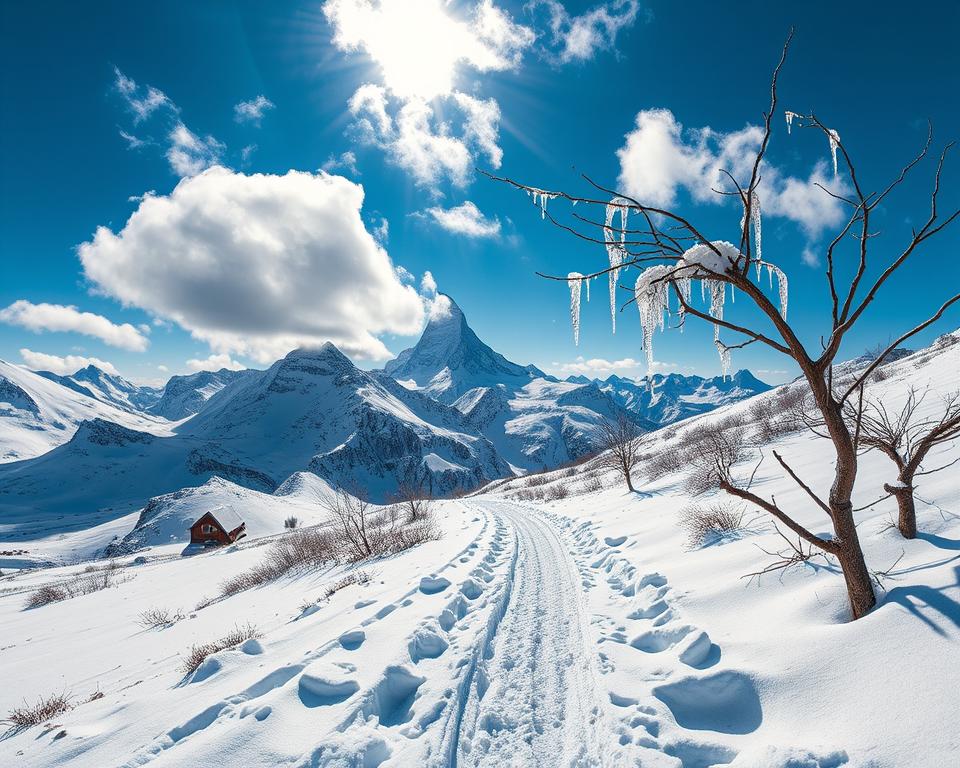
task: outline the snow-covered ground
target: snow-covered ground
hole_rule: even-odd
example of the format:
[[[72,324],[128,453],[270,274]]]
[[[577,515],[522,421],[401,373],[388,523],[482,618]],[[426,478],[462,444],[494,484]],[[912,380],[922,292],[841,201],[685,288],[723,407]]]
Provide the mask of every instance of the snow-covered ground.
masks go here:
[[[522,501],[530,479],[514,479],[470,498],[435,503],[435,515],[443,537],[389,558],[292,576],[212,602],[222,581],[258,563],[281,533],[262,527],[236,546],[182,558],[183,543],[164,544],[121,558],[115,587],[27,611],[25,597],[41,585],[78,579],[84,565],[37,569],[0,580],[0,713],[41,695],[68,691],[77,706],[45,725],[0,738],[0,765],[48,766],[231,765],[254,766],[432,766],[571,765],[772,768],[888,767],[935,768],[956,764],[960,738],[960,481],[955,467],[920,479],[919,538],[908,542],[886,524],[896,508],[890,499],[857,513],[868,563],[883,584],[877,608],[863,620],[849,622],[842,580],[833,564],[817,559],[787,572],[744,579],[772,562],[766,553],[785,546],[765,517],[748,510],[740,534],[690,550],[677,518],[691,500],[683,486],[684,468],[651,478],[638,471],[638,493],[627,494],[617,479],[584,465],[551,473],[540,489],[564,488],[568,497],[549,502]],[[945,393],[960,385],[960,343],[919,353],[884,367],[886,377],[871,390],[896,408],[910,383]],[[830,452],[817,438],[799,432],[776,440],[775,448],[818,490],[829,482]],[[828,521],[771,462],[762,462],[754,486],[793,511],[813,531],[827,530]],[[191,676],[180,671],[185,652],[248,621],[259,627],[261,639],[214,655]],[[894,466],[881,455],[863,456],[855,501],[859,507],[877,499]],[[647,438],[651,452],[669,451],[697,423],[751,412],[756,400],[737,404]],[[185,615],[166,629],[145,629],[137,623],[139,613],[155,606]],[[358,569],[373,577],[314,602],[347,573]],[[303,482],[289,493],[307,516],[315,493]],[[960,458],[957,443],[934,452],[930,467]],[[173,521],[190,516],[172,503]],[[206,493],[224,494],[232,489],[214,484]],[[282,499],[270,515],[284,514]]]

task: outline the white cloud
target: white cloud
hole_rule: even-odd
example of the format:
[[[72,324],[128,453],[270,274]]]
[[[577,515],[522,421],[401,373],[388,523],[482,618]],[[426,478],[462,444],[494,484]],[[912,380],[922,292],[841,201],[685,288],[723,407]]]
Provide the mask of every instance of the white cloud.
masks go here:
[[[612,0],[600,4],[578,16],[571,15],[559,0],[533,0],[529,5],[530,9],[542,8],[546,10],[552,41],[549,49],[552,57],[562,63],[574,61],[585,61],[591,59],[597,51],[613,48],[620,30],[634,25],[640,9],[639,0]]]
[[[133,149],[135,150],[147,145],[150,142],[143,140],[132,134],[120,129],[119,134],[127,143],[129,149]]]
[[[442,0],[381,0],[377,3],[367,0],[327,0],[322,10],[334,30],[333,43],[344,52],[363,52],[379,66],[386,86],[396,97],[427,99],[451,93],[461,64],[479,72],[510,69],[518,66],[522,50],[533,43],[534,31],[514,22],[507,13],[487,0],[473,6],[470,17],[455,16]]]
[[[437,294],[437,284],[431,272],[429,271],[425,271],[421,281],[421,293],[427,298],[434,298]]]
[[[389,222],[386,218],[381,216],[378,221],[375,219],[371,222],[372,228],[372,233],[377,240],[382,245],[386,245],[389,240]]]
[[[582,375],[592,378],[605,378],[613,374],[628,377],[636,377],[644,375],[645,366],[643,362],[629,357],[612,361],[601,358],[593,358],[587,359],[579,355],[574,361],[565,363],[554,362],[550,368],[552,372],[561,377],[571,375]],[[655,361],[651,369],[646,373],[664,373],[678,370],[680,366],[676,363]]]
[[[192,371],[218,371],[222,369],[235,370],[242,370],[246,367],[230,357],[230,354],[212,354],[205,359],[190,359],[186,361],[187,368]]]
[[[806,265],[815,268],[820,266],[821,262],[818,253],[808,246],[803,249],[801,256],[801,261]]]
[[[244,146],[241,150],[241,164],[245,167],[249,165],[251,157],[258,147],[258,144],[250,144]]]
[[[382,360],[390,354],[376,335],[387,331],[407,336],[421,329],[424,305],[413,287],[401,284],[388,254],[365,228],[360,213],[364,195],[363,187],[339,176],[292,171],[284,175],[244,174],[217,167],[181,181],[169,196],[151,196],[143,200],[118,234],[105,227],[98,228],[93,239],[77,248],[86,276],[100,292],[173,321],[210,345],[215,353],[248,356],[260,362],[270,362],[295,347],[332,341],[350,355]]]
[[[240,102],[234,106],[234,120],[238,123],[251,123],[259,127],[261,121],[265,111],[276,108],[271,101],[261,94],[252,100]]]
[[[357,161],[355,153],[351,151],[346,151],[337,156],[332,154],[328,156],[327,160],[322,164],[321,169],[329,173],[337,171],[345,171],[353,176],[357,176],[361,175],[356,165]]]
[[[170,144],[167,151],[166,156],[172,170],[180,176],[193,176],[218,163],[225,146],[210,135],[202,139],[189,130],[184,123],[178,122],[170,132],[169,137]]]
[[[176,112],[177,108],[163,92],[152,86],[141,87],[132,79],[115,67],[114,71],[115,77],[114,87],[120,94],[133,114],[134,118],[134,124],[140,123],[162,108]]]
[[[164,372],[168,372],[169,368],[165,365],[161,364],[156,365],[158,371]]]
[[[761,127],[750,125],[727,134],[707,127],[685,131],[669,109],[651,109],[638,112],[635,129],[626,135],[626,143],[617,153],[621,167],[619,183],[623,192],[647,204],[662,207],[674,204],[678,190],[683,189],[700,203],[719,203],[727,199],[715,193],[712,189],[730,189],[729,183],[720,170],[725,169],[744,184],[749,180],[753,162],[763,136]],[[799,224],[810,237],[815,238],[826,228],[841,223],[844,213],[841,203],[815,186],[820,183],[842,194],[846,187],[845,182],[827,177],[825,162],[817,162],[807,180],[789,176],[766,161],[761,169],[762,180],[758,192],[764,214],[783,217]]]
[[[105,317],[91,312],[81,312],[76,307],[45,303],[35,304],[25,300],[18,300],[0,311],[0,322],[20,326],[36,333],[47,332],[74,332],[100,339],[108,345],[132,351],[144,351],[150,343],[142,332],[129,323],[115,324]]]
[[[44,353],[36,352],[23,347],[19,352],[27,367],[39,371],[48,371],[60,375],[70,375],[90,365],[94,365],[107,373],[114,375],[119,375],[118,371],[111,363],[92,357],[69,355],[63,357]]]
[[[368,82],[357,89],[347,106],[356,119],[353,127],[360,140],[375,145],[385,152],[391,162],[409,172],[418,184],[433,187],[446,178],[459,188],[467,185],[477,154],[485,154],[493,168],[499,168],[503,152],[498,145],[500,112],[497,103],[491,99],[485,101],[457,92],[444,102],[446,121],[438,120],[434,104],[414,97],[400,103],[399,107],[390,102],[386,88]],[[451,117],[459,117],[459,122],[450,121]]]
[[[554,363],[552,367],[554,371],[561,375],[585,375],[592,378],[603,378],[613,373],[621,375],[631,375],[639,373],[643,367],[642,362],[630,357],[612,361],[601,358],[586,359],[582,356],[578,356],[573,362],[561,363]]]
[[[496,217],[487,219],[472,201],[466,201],[461,205],[447,209],[436,207],[429,208],[418,216],[429,215],[439,226],[453,233],[460,234],[473,238],[496,237],[500,234],[501,226],[500,222]]]

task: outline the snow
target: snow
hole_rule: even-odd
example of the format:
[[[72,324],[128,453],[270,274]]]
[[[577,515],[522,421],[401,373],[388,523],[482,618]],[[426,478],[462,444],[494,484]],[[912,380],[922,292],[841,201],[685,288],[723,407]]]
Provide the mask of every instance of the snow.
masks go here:
[[[921,478],[920,537],[908,542],[886,526],[897,505],[891,498],[857,513],[858,528],[870,568],[888,571],[878,607],[862,620],[850,623],[841,574],[818,560],[760,581],[741,577],[766,565],[783,543],[764,514],[747,510],[743,530],[691,550],[678,523],[678,512],[693,501],[684,490],[685,467],[637,473],[638,493],[627,494],[618,479],[588,463],[544,475],[546,491],[564,486],[567,497],[544,503],[516,499],[528,479],[519,477],[482,494],[434,504],[441,539],[374,562],[314,568],[197,607],[201,596],[216,596],[219,583],[262,562],[274,532],[192,557],[181,557],[182,543],[151,545],[141,565],[122,555],[114,587],[25,611],[25,597],[41,585],[81,578],[86,564],[35,569],[0,580],[0,624],[4,629],[0,668],[0,713],[42,694],[68,690],[76,706],[44,727],[6,733],[0,741],[0,764],[81,768],[148,765],[439,766],[546,765],[767,768],[940,768],[954,763],[960,742],[956,721],[956,691],[960,689],[960,587],[956,574],[960,494],[956,474],[946,471]],[[956,387],[960,345],[944,343],[889,364],[870,393],[898,409],[911,383],[945,393]],[[775,448],[816,491],[826,493],[832,478],[831,453],[810,433],[796,433],[766,444],[751,430],[748,439],[768,454]],[[755,489],[794,511],[815,532],[830,526],[826,516],[768,459],[756,470]],[[755,402],[778,397],[772,391],[644,437],[643,451],[666,455],[700,424],[738,416],[750,424]],[[191,646],[223,637],[238,621],[255,623],[261,637],[210,656],[198,672],[185,678],[180,663]],[[883,455],[862,455],[854,505],[875,501],[891,467]],[[249,504],[311,504],[316,482],[300,474],[274,496],[259,494]],[[137,615],[152,606],[181,612],[182,618],[161,629],[144,629]],[[960,457],[958,442],[938,448],[931,467]],[[330,587],[360,570],[372,577],[324,596]],[[559,383],[528,384],[544,396]],[[931,396],[919,416],[930,416],[937,403]],[[588,388],[565,383],[567,396]],[[213,497],[237,491],[223,484]]]
[[[76,390],[22,367],[0,360],[0,464],[19,461],[41,455],[70,440],[82,421],[99,418],[134,429],[161,435],[169,435],[172,426],[166,419],[135,413]]]
[[[583,275],[578,272],[569,272],[567,279],[570,291],[570,310],[571,320],[574,336],[575,345],[579,345],[581,287],[583,280]],[[589,281],[587,281],[588,289],[588,297],[589,295]]]

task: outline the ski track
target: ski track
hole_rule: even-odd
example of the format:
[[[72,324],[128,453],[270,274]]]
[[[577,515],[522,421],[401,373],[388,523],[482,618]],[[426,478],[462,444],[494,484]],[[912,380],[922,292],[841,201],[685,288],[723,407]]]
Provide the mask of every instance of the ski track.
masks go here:
[[[468,546],[391,603],[377,607],[350,632],[326,642],[294,663],[278,664],[254,684],[216,702],[162,733],[125,763],[126,768],[143,765],[166,754],[165,764],[183,764],[215,754],[218,741],[253,742],[259,733],[253,725],[271,716],[296,720],[315,707],[329,708],[325,726],[310,736],[315,747],[300,755],[279,755],[261,764],[456,767],[500,766],[697,768],[730,762],[737,754],[726,739],[707,741],[713,735],[747,733],[759,725],[760,710],[752,680],[737,671],[713,672],[721,653],[706,633],[683,621],[666,579],[659,573],[644,573],[621,553],[627,537],[597,539],[590,524],[510,501],[475,499],[461,501],[466,513],[483,517],[482,529]],[[402,650],[393,658],[379,661],[357,653],[370,632],[392,632],[390,620],[401,611],[419,611],[416,629],[397,644]],[[610,689],[619,664],[627,664],[630,691]]]

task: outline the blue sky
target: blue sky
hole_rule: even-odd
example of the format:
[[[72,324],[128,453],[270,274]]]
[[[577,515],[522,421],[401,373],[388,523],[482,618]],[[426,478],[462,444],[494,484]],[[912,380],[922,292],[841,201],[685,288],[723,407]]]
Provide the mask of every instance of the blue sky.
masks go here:
[[[927,117],[934,121],[934,148],[960,136],[960,110],[951,94],[960,59],[953,37],[960,21],[957,4],[930,4],[912,15],[895,3],[647,2],[425,2],[331,2],[4,3],[0,9],[0,251],[0,358],[65,371],[90,359],[108,363],[131,379],[154,382],[201,367],[264,366],[296,344],[332,339],[366,367],[415,342],[433,281],[461,305],[479,336],[513,360],[558,372],[644,374],[637,312],[628,306],[610,333],[604,286],[595,282],[577,348],[569,326],[567,288],[534,274],[600,270],[607,261],[603,249],[550,228],[527,197],[477,175],[473,167],[491,169],[541,187],[588,192],[578,173],[675,205],[712,238],[736,240],[740,209],[705,193],[718,163],[735,164],[768,102],[769,75],[790,24],[798,30],[781,82],[781,108],[814,112],[839,132],[869,190],[884,186],[923,143]],[[826,140],[810,131],[786,132],[782,114],[777,114],[764,191],[764,256],[787,272],[791,286],[790,319],[812,347],[825,331],[826,290],[822,267],[815,266],[841,212],[811,187],[817,179],[843,190],[846,175],[833,176]],[[927,243],[850,336],[847,355],[893,336],[927,316],[960,285],[960,226]],[[933,161],[927,161],[877,214],[873,269],[881,269],[928,210]],[[720,370],[709,327],[691,319],[685,331],[657,335],[658,367],[715,376]],[[777,382],[794,374],[786,359],[755,346],[735,353],[734,364]],[[960,205],[960,157],[948,163],[941,203],[946,211]],[[918,345],[960,325],[956,309],[918,338]],[[743,301],[727,309],[732,320],[754,319]]]

